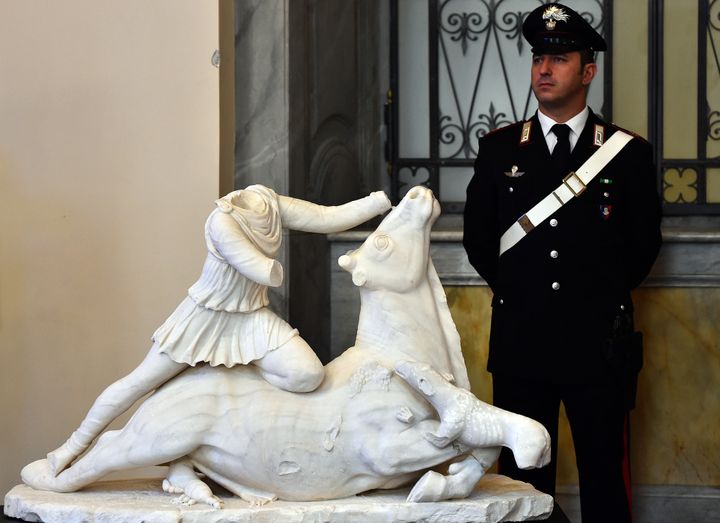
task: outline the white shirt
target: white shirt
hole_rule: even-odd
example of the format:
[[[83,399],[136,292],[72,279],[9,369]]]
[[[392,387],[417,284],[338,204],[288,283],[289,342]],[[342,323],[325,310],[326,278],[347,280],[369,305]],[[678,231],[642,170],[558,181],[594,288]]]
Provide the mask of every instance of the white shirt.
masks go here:
[[[550,153],[552,153],[557,142],[557,136],[551,130],[552,126],[559,123],[564,123],[570,127],[569,139],[571,152],[573,150],[584,128],[589,116],[589,109],[586,105],[583,110],[572,118],[565,122],[557,122],[538,110],[537,115]]]

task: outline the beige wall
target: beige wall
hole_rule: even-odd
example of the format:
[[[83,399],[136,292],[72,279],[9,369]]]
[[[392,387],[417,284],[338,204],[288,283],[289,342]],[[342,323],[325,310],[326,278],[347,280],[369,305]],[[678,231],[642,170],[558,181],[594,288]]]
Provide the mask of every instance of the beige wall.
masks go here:
[[[0,0],[0,287],[0,496],[19,481],[19,467],[42,456],[66,438],[102,388],[137,364],[148,349],[150,335],[179,302],[199,272],[204,257],[203,222],[218,191],[218,69],[211,65],[211,55],[218,45],[218,4],[188,0],[69,0],[54,2]]]
[[[649,67],[648,30],[648,9],[647,0],[626,0],[613,3],[613,47],[612,51],[613,69],[613,121],[619,125],[646,137],[648,136],[648,73]]]

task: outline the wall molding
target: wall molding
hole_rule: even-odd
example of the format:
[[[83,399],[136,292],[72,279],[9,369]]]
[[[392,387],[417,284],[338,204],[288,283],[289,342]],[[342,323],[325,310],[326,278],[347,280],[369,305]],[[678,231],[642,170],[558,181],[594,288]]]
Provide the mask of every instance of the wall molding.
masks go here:
[[[720,287],[720,230],[686,228],[663,228],[663,245],[657,260],[648,278],[643,282],[642,287],[690,288],[713,288]],[[431,232],[431,254],[442,283],[448,286],[487,286],[486,282],[478,275],[469,263],[462,244],[462,228],[435,230]],[[355,248],[366,238],[370,231],[356,231],[328,235],[328,242],[347,244],[347,248]]]

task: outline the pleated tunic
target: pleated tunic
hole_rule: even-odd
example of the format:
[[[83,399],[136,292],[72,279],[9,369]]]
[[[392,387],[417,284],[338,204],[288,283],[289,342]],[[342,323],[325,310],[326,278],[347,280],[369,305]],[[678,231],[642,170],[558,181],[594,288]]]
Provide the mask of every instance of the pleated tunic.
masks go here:
[[[153,340],[162,352],[175,361],[193,366],[200,362],[206,362],[213,366],[246,364],[279,347],[299,333],[268,308],[269,302],[267,285],[260,282],[269,278],[269,269],[281,246],[282,226],[277,196],[273,190],[260,185],[254,185],[242,190],[235,191],[218,200],[205,225],[205,236],[208,253],[200,278],[189,288],[187,297],[153,335]]]

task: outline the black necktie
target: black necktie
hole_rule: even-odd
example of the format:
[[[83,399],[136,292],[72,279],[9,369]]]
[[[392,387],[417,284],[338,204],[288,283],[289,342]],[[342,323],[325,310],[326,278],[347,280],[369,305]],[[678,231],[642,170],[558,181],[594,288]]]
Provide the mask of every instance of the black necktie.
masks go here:
[[[567,175],[569,171],[570,149],[569,135],[570,131],[570,127],[565,124],[556,124],[552,126],[551,131],[557,136],[557,142],[552,153],[552,159],[553,165],[556,169],[563,177]]]

